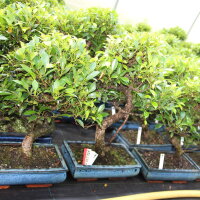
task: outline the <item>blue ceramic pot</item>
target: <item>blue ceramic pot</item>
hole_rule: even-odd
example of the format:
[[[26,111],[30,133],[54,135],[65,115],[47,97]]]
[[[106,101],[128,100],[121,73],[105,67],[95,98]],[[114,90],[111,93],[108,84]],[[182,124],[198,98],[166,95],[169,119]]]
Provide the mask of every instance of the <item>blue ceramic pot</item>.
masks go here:
[[[68,169],[60,152],[57,146],[58,145],[46,144],[33,144],[36,146],[54,147],[61,162],[62,167],[60,168],[40,169],[0,169],[0,185],[15,185],[34,184],[51,184],[63,182],[66,178]],[[0,146],[2,144],[19,144],[21,143],[16,143],[0,142]]]
[[[193,181],[199,178],[199,169],[195,166],[193,162],[190,161],[186,155],[183,155],[184,158],[190,162],[193,167],[194,165],[194,169],[161,169],[151,168],[145,161],[143,157],[139,152],[138,150],[154,151],[158,151],[168,153],[176,153],[173,151],[165,151],[164,149],[160,148],[160,150],[156,149],[153,147],[149,145],[149,147],[147,148],[140,147],[136,147],[132,149],[132,153],[139,161],[142,166],[141,171],[143,175],[146,180],[155,180],[174,181]]]
[[[95,144],[95,142],[79,141],[64,141],[64,143],[62,146],[62,151],[63,155],[71,173],[74,178],[103,178],[124,177],[128,177],[135,176],[139,173],[140,169],[141,166],[137,160],[124,145],[120,144],[111,144],[114,146],[118,146],[124,148],[130,156],[134,159],[137,164],[135,165],[112,165],[114,166],[108,165],[82,165],[77,162],[71,150],[69,145],[70,143],[83,144]]]

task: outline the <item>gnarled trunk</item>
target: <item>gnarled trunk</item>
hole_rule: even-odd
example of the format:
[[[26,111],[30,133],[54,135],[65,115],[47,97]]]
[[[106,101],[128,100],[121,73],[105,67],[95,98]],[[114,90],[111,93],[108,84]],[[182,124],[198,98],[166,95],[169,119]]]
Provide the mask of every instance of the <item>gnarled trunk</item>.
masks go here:
[[[132,87],[130,86],[128,87],[119,88],[121,89],[121,90],[125,95],[126,99],[126,103],[124,108],[118,108],[118,112],[115,114],[108,117],[103,120],[102,126],[97,125],[96,128],[95,138],[96,144],[96,150],[104,152],[106,151],[105,144],[105,135],[106,129],[112,125],[113,123],[117,122],[122,119],[127,119],[131,112],[133,108],[132,99]]]

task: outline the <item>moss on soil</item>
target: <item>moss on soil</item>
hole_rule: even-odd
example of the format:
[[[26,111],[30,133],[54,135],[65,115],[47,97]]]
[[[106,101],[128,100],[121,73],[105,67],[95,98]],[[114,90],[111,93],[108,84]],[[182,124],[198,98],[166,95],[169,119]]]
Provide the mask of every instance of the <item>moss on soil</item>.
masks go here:
[[[31,158],[26,158],[22,152],[21,147],[22,146],[16,145],[0,145],[0,169],[23,169],[21,168],[27,169],[31,169],[35,168],[39,169],[46,168],[44,169],[56,168],[61,167],[61,164],[55,149],[51,147],[39,147],[35,146],[33,147],[32,156]]]
[[[93,164],[94,165],[135,165],[136,163],[134,159],[122,148],[113,146],[110,145],[109,148],[111,150],[107,152],[104,157],[102,157],[99,155]],[[84,148],[89,148],[95,151],[95,146],[91,144],[70,144],[70,147],[75,157],[76,160],[80,165],[82,162]]]
[[[197,169],[192,165],[191,165],[189,161],[185,158],[182,156],[180,157],[173,153],[165,153],[165,159],[163,168],[166,169]],[[163,152],[151,151],[147,151],[139,150],[139,152],[142,156],[142,157],[145,161],[149,167],[154,168],[158,168],[159,165],[160,155]]]

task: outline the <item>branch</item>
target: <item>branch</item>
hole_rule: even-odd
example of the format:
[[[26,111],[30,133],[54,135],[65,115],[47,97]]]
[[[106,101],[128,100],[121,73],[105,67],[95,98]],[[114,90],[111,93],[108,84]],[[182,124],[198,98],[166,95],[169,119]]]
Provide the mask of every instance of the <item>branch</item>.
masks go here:
[[[129,115],[127,115],[124,121],[121,126],[120,126],[116,132],[112,137],[109,142],[109,143],[113,143],[112,142],[116,137],[119,132],[125,124],[127,122]]]

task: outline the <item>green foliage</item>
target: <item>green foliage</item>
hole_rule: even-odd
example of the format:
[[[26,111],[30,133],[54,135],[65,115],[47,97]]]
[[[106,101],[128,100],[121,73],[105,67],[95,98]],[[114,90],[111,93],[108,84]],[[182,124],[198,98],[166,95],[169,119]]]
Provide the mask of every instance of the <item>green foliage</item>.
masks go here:
[[[40,5],[45,3],[47,7],[48,5],[48,7],[51,6],[58,6],[56,5],[61,4],[65,3],[61,0],[1,0],[0,4],[0,8],[3,8],[10,4],[17,3],[19,2],[25,4],[25,3],[31,5],[38,5],[38,4]]]
[[[136,31],[141,32],[150,32],[151,30],[151,26],[148,24],[144,22],[139,22],[141,23],[136,24],[135,29]]]
[[[76,11],[69,11],[58,15],[59,23],[60,21],[59,30],[60,30],[64,33],[73,35],[79,38],[83,38],[86,39],[87,43],[87,48],[91,51],[91,55],[94,55],[96,51],[102,50],[106,41],[107,36],[109,35],[116,34],[117,22],[118,24],[117,18],[117,14],[109,9],[95,8],[90,8],[83,10],[83,9]]]
[[[196,126],[200,123],[199,116],[200,118],[199,106],[200,100],[199,95],[200,89],[200,60],[195,56],[190,53],[190,57],[186,56],[185,52],[181,54],[174,48],[166,42],[165,36],[158,33],[148,34],[150,33],[136,33],[127,35],[122,38],[117,36],[109,38],[105,53],[103,55],[100,59],[100,66],[103,68],[99,71],[105,70],[104,75],[101,79],[104,85],[115,85],[116,87],[122,84],[125,85],[133,85],[133,97],[134,113],[141,113],[141,118],[143,118],[145,123],[152,117],[159,121],[158,127],[159,126],[164,124],[167,128],[170,135],[184,135],[190,138],[190,141],[196,139],[198,135]],[[110,89],[110,91],[102,92],[103,99],[108,100],[121,101],[119,100],[125,101],[125,97],[115,89]]]
[[[11,115],[22,116],[27,116],[30,122],[39,119],[43,120],[45,118],[51,120],[52,117],[51,110],[58,110],[68,115],[77,118],[80,116],[84,119],[92,120],[101,123],[103,117],[99,114],[100,110],[94,105],[95,100],[98,96],[96,89],[96,76],[100,73],[96,69],[96,65],[93,58],[91,59],[86,48],[86,44],[84,40],[75,38],[75,37],[55,32],[49,35],[42,35],[41,38],[35,36],[28,44],[22,44],[22,47],[11,53],[7,57],[9,64],[4,64],[1,68],[2,74],[0,75],[1,79],[0,86],[0,100],[1,116]],[[81,124],[81,120],[76,120]]]
[[[12,4],[3,9],[0,10],[0,55],[5,54],[9,51],[20,45],[20,42],[27,42],[31,40],[33,36],[38,35],[38,36],[42,33],[47,33],[52,30],[53,27],[55,27],[55,17],[48,12],[46,10],[44,5],[34,6],[29,6],[24,4],[18,3],[14,4]]]
[[[193,44],[192,50],[196,55],[200,57],[200,44]]]
[[[168,29],[164,28],[164,29],[160,31],[164,34],[170,34],[175,35],[178,39],[183,41],[186,40],[187,36],[186,32],[181,28],[177,26],[175,27],[173,27]]]

